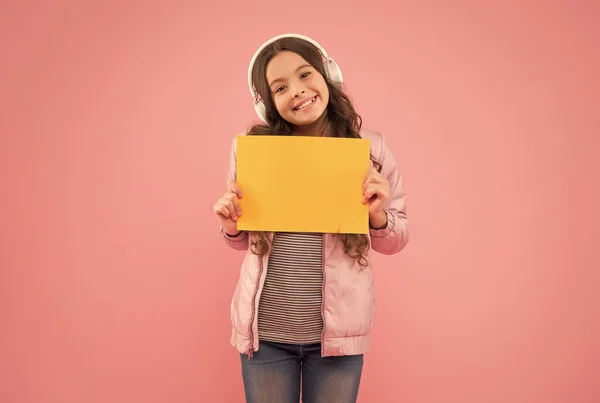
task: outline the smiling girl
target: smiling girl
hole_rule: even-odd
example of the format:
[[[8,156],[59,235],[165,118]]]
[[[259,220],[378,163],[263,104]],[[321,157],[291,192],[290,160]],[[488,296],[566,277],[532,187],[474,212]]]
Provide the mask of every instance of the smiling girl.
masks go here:
[[[246,251],[231,307],[232,330],[231,343],[242,356],[242,374],[247,402],[298,403],[301,391],[303,402],[356,403],[363,366],[363,356],[369,348],[375,308],[373,274],[369,256],[371,250],[390,255],[400,252],[408,242],[406,207],[401,174],[398,170],[393,156],[381,134],[362,127],[362,122],[342,88],[343,80],[340,69],[317,42],[303,35],[289,34],[272,38],[258,49],[249,65],[249,84],[257,113],[264,123],[253,126],[246,135],[322,136],[371,139],[371,166],[362,183],[363,202],[369,205],[369,234],[274,233],[238,231],[236,222],[242,213],[239,201],[244,191],[236,184],[235,141],[232,148],[227,192],[215,203],[214,208],[224,241],[234,249]]]

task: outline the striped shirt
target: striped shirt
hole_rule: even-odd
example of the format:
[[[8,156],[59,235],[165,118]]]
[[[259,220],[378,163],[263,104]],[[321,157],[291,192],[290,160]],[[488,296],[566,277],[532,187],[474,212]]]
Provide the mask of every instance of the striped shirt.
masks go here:
[[[316,233],[289,233],[277,232],[274,237],[264,286],[259,303],[258,318],[259,337],[261,340],[284,343],[301,344],[316,343],[320,342],[323,326],[321,307],[322,303],[322,287],[323,283],[322,260],[323,235]]]

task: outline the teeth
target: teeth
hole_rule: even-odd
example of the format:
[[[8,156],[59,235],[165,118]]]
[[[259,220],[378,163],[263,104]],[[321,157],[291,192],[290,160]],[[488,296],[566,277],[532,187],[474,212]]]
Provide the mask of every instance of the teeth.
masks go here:
[[[307,101],[298,107],[296,108],[299,110],[304,108],[309,105],[313,103],[314,98]]]

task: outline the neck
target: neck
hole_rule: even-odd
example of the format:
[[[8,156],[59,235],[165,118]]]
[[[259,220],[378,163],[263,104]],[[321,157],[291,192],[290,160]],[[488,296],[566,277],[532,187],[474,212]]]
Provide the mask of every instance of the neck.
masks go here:
[[[330,125],[325,113],[318,120],[309,125],[303,126],[295,126],[291,134],[297,136],[306,136],[325,137],[330,135],[329,131]]]

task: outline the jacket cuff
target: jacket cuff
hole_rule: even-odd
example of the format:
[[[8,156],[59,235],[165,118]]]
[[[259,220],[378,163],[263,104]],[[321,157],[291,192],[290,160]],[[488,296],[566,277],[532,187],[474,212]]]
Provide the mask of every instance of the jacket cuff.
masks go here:
[[[377,238],[381,238],[385,237],[390,234],[394,230],[393,217],[391,213],[390,212],[386,210],[387,220],[387,224],[385,228],[379,229],[369,228],[369,232],[370,236]]]
[[[244,241],[247,237],[248,236],[247,232],[243,231],[242,231],[238,234],[234,236],[230,235],[225,231],[223,227],[220,227],[220,231],[222,236],[227,240],[233,242],[239,242]]]

